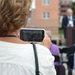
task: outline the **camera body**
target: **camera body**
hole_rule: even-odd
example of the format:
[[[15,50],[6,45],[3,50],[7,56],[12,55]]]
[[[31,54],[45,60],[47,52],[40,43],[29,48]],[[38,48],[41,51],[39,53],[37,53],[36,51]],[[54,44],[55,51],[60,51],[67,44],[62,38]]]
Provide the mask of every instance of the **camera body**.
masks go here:
[[[31,42],[42,42],[45,35],[45,30],[43,29],[30,28],[22,28],[20,31],[20,39],[24,41]]]

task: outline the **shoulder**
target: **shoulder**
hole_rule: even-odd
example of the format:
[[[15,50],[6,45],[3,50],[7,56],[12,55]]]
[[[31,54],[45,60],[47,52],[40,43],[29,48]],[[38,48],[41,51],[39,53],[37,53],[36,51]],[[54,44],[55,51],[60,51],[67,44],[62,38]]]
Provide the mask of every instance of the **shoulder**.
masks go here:
[[[39,59],[40,59],[45,62],[44,60],[46,60],[47,63],[50,62],[49,64],[52,62],[54,62],[54,57],[50,51],[49,49],[42,45],[38,45],[38,43],[36,46]]]
[[[36,44],[36,48],[42,51],[50,52],[48,51],[50,50],[46,47],[42,45]]]
[[[55,55],[59,55],[60,54],[59,47],[57,45],[53,44],[52,43],[51,50],[52,54]]]
[[[53,44],[51,46],[51,51],[58,52],[59,52],[59,47],[57,45]]]
[[[50,46],[58,48],[59,47],[55,44],[53,44]]]
[[[50,56],[51,58],[52,55],[49,49],[46,47],[42,45],[36,44],[36,47],[39,54],[39,51],[41,55],[46,56]]]

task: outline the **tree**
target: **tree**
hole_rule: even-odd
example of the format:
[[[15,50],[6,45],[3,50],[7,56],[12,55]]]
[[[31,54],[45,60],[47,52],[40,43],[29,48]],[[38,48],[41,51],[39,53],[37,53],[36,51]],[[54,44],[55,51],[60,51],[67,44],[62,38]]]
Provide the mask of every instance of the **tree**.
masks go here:
[[[72,5],[73,14],[75,17],[75,2],[73,2]]]

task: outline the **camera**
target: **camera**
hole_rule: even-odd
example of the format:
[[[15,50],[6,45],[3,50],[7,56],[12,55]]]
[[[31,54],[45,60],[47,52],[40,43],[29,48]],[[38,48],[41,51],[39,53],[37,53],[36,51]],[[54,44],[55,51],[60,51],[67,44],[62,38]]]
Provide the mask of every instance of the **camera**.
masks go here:
[[[20,31],[20,39],[24,41],[33,42],[42,42],[45,35],[45,30],[44,29],[40,29],[30,28],[22,28]]]

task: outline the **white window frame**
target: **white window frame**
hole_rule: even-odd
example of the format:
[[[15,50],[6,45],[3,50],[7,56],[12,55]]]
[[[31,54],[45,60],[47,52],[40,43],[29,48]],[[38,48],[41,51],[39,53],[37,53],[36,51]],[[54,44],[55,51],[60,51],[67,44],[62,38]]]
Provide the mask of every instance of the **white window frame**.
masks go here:
[[[43,12],[43,19],[50,19],[50,12]]]
[[[50,0],[42,0],[43,5],[50,5]]]

